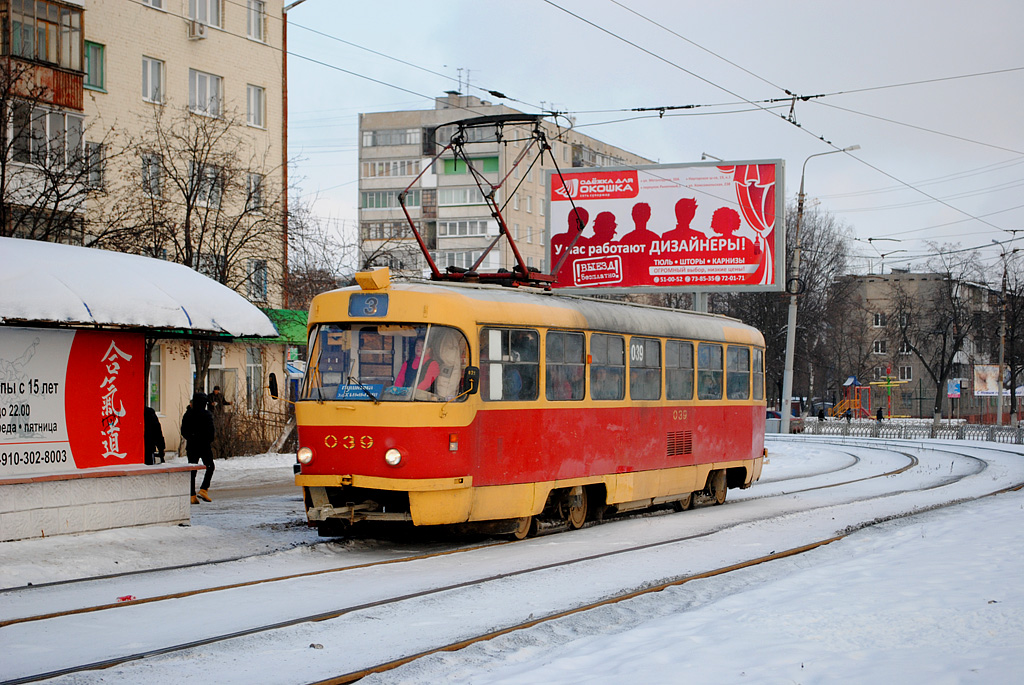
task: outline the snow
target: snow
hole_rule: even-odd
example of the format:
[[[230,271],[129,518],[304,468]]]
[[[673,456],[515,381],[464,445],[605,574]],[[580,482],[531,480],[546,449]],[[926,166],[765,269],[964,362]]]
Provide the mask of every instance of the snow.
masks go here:
[[[0,238],[0,323],[51,321],[67,324],[89,325],[93,324],[133,326],[224,333],[237,337],[275,337],[279,334],[266,315],[233,290],[185,266],[151,258],[96,249],[13,238]]]
[[[162,632],[184,641],[249,620],[286,617],[297,608],[327,611],[343,598],[356,609],[336,619],[304,624],[207,646],[191,654],[152,658],[101,671],[58,678],[55,682],[170,682],[200,675],[210,682],[307,682],[504,625],[510,618],[525,621],[559,609],[559,601],[596,601],[623,587],[639,588],[779,550],[873,520],[883,521],[807,553],[666,589],[509,633],[460,650],[432,655],[363,680],[368,683],[590,683],[646,682],[783,683],[870,682],[1013,683],[1024,664],[1024,526],[1024,494],[1008,492],[937,509],[953,487],[964,500],[1024,481],[1024,458],[1014,447],[934,441],[892,442],[888,453],[798,439],[772,440],[761,481],[745,492],[730,491],[728,504],[673,515],[641,517],[458,555],[399,564],[347,571],[342,584],[329,573],[304,579],[300,585],[269,583],[220,610],[213,595],[81,615],[76,631],[55,635],[43,622],[28,624],[36,633],[0,628],[0,678],[48,669],[57,657],[40,646],[58,641],[66,658],[89,654],[95,636],[128,631],[129,652],[143,649]],[[102,602],[122,593],[142,597],[255,576],[268,577],[428,552],[441,546],[433,542],[350,540],[323,544],[304,523],[299,491],[248,498],[241,489],[288,485],[295,455],[266,455],[218,461],[211,502],[194,506],[192,527],[146,527],[0,544],[0,588],[262,553],[234,564],[156,573],[152,582],[124,579],[0,594],[0,619]],[[473,588],[422,597],[403,609],[366,606],[383,597],[465,582],[480,574],[638,545],[672,537],[680,542],[628,557],[606,556],[574,569],[507,577],[494,588]],[[839,487],[812,489],[884,473],[890,474]],[[920,464],[900,473],[914,457]]]

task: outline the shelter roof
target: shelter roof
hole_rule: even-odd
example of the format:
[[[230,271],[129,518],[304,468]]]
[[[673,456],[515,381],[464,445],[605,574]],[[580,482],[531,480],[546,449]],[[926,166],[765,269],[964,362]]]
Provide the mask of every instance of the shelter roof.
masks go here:
[[[0,238],[0,325],[21,325],[104,326],[155,329],[178,335],[232,337],[274,337],[279,333],[265,314],[235,291],[185,266],[157,259],[96,249],[14,238]]]
[[[276,309],[263,309],[264,313],[269,317],[279,332],[279,337],[264,340],[264,342],[285,344],[299,346],[304,346],[308,343],[307,334],[307,328],[308,312],[304,310]]]

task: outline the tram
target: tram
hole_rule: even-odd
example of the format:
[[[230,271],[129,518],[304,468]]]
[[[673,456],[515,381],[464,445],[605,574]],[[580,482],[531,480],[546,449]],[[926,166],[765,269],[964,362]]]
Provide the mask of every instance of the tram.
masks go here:
[[[481,284],[391,283],[387,268],[356,275],[358,285],[320,294],[310,303],[308,368],[295,410],[299,445],[295,481],[303,490],[308,522],[329,536],[364,522],[410,522],[417,527],[468,523],[472,529],[521,538],[548,530],[581,527],[590,517],[670,503],[682,511],[700,499],[721,504],[729,488],[747,488],[760,477],[764,451],[764,340],[759,331],[736,320],[720,316]]]

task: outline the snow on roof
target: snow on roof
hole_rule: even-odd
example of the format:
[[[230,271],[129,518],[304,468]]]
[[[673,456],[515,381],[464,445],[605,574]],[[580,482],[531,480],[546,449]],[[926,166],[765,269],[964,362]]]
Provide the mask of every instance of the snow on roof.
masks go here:
[[[90,248],[11,238],[0,238],[0,324],[35,322],[54,322],[67,325],[108,325],[182,330],[194,333],[213,333],[235,337],[277,337],[277,330],[265,314],[233,290],[185,266],[157,259]]]

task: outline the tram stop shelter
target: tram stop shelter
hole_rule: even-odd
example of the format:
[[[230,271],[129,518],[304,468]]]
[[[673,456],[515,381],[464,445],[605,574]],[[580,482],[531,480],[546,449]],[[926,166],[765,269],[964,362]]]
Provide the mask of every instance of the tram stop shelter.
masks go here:
[[[145,355],[147,339],[179,338],[224,341],[277,336],[277,330],[265,314],[234,291],[185,266],[151,258],[95,249],[11,238],[0,238],[0,541],[157,523],[172,524],[190,522],[190,472],[199,467],[144,464]]]

